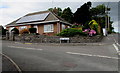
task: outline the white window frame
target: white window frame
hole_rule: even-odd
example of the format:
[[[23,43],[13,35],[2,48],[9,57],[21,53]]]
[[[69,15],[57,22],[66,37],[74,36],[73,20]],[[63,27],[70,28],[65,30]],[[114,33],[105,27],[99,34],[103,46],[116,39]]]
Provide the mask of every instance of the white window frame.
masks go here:
[[[20,31],[24,29],[27,29],[27,26],[20,26],[19,29]]]
[[[54,32],[54,25],[52,24],[46,24],[48,25],[44,25],[44,33],[50,32]]]
[[[16,27],[10,27],[9,30],[9,32],[12,32],[10,31]]]

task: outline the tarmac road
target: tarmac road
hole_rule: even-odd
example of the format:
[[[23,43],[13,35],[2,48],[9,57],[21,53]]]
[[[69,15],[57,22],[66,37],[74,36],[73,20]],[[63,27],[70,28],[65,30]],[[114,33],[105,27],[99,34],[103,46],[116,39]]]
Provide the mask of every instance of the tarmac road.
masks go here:
[[[113,45],[115,42],[110,37],[114,38],[111,35],[107,37],[110,39],[106,40],[106,38],[103,44],[103,42],[101,43],[89,45],[76,45],[76,46],[65,44],[67,45],[51,44],[39,44],[25,43],[25,44],[17,42],[5,41],[1,42],[3,43],[2,47],[3,51],[3,53],[10,57],[11,59],[15,61],[15,63],[19,66],[22,71],[58,71],[118,71],[118,59],[119,61],[118,55],[114,46]],[[7,70],[6,67],[3,67],[5,71],[10,71],[9,69]],[[108,43],[106,42],[111,41],[113,42]]]

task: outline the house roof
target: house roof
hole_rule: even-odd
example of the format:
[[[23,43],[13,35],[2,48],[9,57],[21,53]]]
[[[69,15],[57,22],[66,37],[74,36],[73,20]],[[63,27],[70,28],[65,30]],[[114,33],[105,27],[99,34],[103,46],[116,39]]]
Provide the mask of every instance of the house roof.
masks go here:
[[[59,22],[57,21],[70,25],[72,25],[66,21],[58,16],[53,12],[49,11],[39,11],[41,12],[30,13],[12,22],[5,27],[10,26],[15,26],[22,25],[35,24],[47,23],[52,22]]]

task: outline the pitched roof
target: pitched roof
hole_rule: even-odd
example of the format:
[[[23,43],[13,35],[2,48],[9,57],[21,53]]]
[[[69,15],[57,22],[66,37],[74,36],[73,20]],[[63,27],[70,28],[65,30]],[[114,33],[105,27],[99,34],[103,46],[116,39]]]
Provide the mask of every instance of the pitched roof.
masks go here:
[[[30,13],[14,21],[7,25],[8,26],[14,26],[21,25],[25,24],[23,25],[28,24],[38,24],[42,23],[55,22],[60,21],[58,22],[63,22],[63,23],[71,25],[71,24],[66,21],[58,16],[53,12],[49,11],[39,11],[41,12]]]

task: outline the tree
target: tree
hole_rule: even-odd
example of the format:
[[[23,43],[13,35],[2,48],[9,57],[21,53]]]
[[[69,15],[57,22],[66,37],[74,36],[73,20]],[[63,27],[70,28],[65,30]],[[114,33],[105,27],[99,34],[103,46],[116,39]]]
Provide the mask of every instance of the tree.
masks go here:
[[[73,17],[73,14],[70,8],[68,7],[69,8],[65,8],[63,11],[62,15],[61,16],[62,18],[70,23],[74,22],[72,21]]]
[[[74,18],[74,23],[80,24],[84,24],[89,21],[91,20],[90,12],[91,2],[88,2],[84,4],[79,8],[77,10],[74,14],[73,20]]]
[[[53,7],[55,8],[49,8],[48,10],[53,12],[59,16],[61,16],[62,12],[62,9],[58,7]]]
[[[3,28],[5,27],[1,26],[0,27],[0,35],[6,35],[6,32],[7,30]]]
[[[107,21],[111,22],[108,24],[111,26],[107,27],[111,29],[107,30],[111,32],[113,30],[112,23],[110,20],[110,18],[106,13],[105,10],[110,11],[110,8],[106,7],[104,4],[100,4],[102,5],[99,5],[90,9],[90,13],[92,17],[92,19],[95,19],[99,24],[101,28],[101,31],[103,27],[104,29],[106,25],[106,21],[109,22]],[[109,20],[106,20],[106,17],[109,18]]]
[[[104,4],[100,4],[102,5],[99,5],[90,9],[90,12],[93,18],[94,17],[99,16],[97,17],[105,16],[106,15],[105,11],[107,8],[107,11],[110,11],[110,8],[106,7]]]

